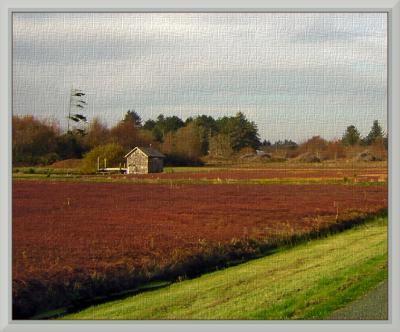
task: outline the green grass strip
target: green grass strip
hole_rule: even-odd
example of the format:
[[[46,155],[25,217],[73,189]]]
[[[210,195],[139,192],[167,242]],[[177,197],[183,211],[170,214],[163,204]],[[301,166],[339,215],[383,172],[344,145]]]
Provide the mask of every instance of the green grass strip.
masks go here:
[[[387,277],[387,218],[377,218],[373,221],[347,231],[282,250],[272,255],[219,271],[207,274],[195,279],[179,282],[165,288],[140,294],[135,296],[90,307],[80,312],[63,317],[63,319],[186,319],[221,319],[226,320],[239,319],[322,319],[328,316],[334,311],[362,295]]]
[[[377,181],[362,181],[354,182],[347,179],[339,178],[291,178],[249,179],[218,179],[220,178],[210,179],[205,178],[199,179],[183,178],[179,179],[145,178],[126,177],[122,176],[116,177],[96,175],[84,175],[72,174],[68,176],[63,174],[21,174],[15,173],[12,180],[27,181],[32,180],[49,181],[72,182],[97,183],[115,183],[140,184],[177,185],[296,185],[335,184],[355,186],[387,186],[387,182]]]

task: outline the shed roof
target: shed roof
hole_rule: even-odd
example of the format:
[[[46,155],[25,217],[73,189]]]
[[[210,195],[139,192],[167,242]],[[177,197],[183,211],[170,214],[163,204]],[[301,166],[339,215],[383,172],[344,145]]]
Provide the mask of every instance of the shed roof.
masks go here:
[[[150,157],[165,158],[165,154],[164,156],[162,153],[155,149],[151,147],[136,147],[133,149],[125,155],[125,159],[126,158],[131,154],[138,149],[143,152],[146,156]]]

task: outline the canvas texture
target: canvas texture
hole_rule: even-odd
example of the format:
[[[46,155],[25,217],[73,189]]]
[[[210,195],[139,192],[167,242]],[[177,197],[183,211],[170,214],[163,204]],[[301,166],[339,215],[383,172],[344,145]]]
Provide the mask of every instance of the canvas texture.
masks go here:
[[[13,155],[12,226],[12,302],[14,319],[165,320],[387,320],[387,209],[388,205],[387,40],[387,13],[311,13],[299,12],[215,13],[211,12],[175,13],[86,13],[14,12],[12,18],[12,151]]]

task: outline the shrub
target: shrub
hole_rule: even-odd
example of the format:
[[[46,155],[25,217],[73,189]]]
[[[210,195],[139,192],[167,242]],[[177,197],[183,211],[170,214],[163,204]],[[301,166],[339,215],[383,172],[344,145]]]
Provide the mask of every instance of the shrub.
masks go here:
[[[256,155],[256,150],[254,148],[250,147],[245,147],[243,148],[238,152],[238,156],[251,155]]]
[[[119,167],[124,161],[123,156],[124,158],[124,149],[119,145],[115,143],[109,143],[111,144],[101,145],[95,148],[85,155],[80,167],[80,170],[84,173],[92,173],[96,172],[97,168],[98,159],[99,157],[101,167],[102,166],[105,158],[107,161],[107,167]]]
[[[12,121],[12,145],[13,165],[23,164],[26,165],[35,165],[41,162],[40,158],[55,151],[56,147],[56,137],[58,132],[58,128],[54,124],[50,124],[45,121],[39,120],[31,116],[22,116],[24,117],[13,116]]]
[[[58,160],[59,160],[59,157],[57,153],[49,153],[39,158],[39,160],[40,164],[45,165],[47,165],[52,164]]]
[[[231,146],[232,142],[231,138],[227,135],[222,134],[218,134],[216,135],[211,137],[209,143],[209,154],[211,157],[218,158],[228,158],[232,156],[233,152],[233,150]]]

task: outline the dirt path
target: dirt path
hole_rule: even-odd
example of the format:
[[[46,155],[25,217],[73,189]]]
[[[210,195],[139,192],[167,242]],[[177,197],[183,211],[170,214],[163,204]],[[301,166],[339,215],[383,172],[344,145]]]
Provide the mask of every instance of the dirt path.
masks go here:
[[[335,320],[388,320],[388,281],[386,280],[378,285],[378,286],[359,299],[352,302],[345,307],[334,312],[328,319]]]

